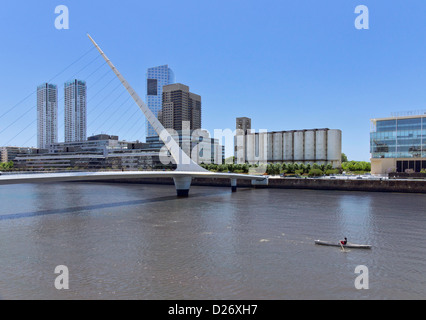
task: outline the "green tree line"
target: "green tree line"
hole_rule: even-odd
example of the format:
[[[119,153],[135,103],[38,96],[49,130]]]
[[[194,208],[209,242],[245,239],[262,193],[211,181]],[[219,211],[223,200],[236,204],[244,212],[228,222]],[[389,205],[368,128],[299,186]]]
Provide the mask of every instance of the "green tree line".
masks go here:
[[[349,161],[347,162],[343,162],[342,165],[341,164],[343,170],[349,172],[370,172],[371,170],[371,164],[370,162],[360,161]]]
[[[244,173],[248,173],[250,168],[256,168],[263,167],[259,169],[269,175],[277,175],[282,174],[297,175],[320,176],[325,175],[338,174],[344,171],[358,173],[371,171],[371,165],[369,162],[359,161],[347,161],[349,162],[344,162],[340,168],[335,168],[330,164],[319,164],[287,163],[282,163],[262,165],[236,164],[201,164],[202,167],[210,171],[219,172]]]

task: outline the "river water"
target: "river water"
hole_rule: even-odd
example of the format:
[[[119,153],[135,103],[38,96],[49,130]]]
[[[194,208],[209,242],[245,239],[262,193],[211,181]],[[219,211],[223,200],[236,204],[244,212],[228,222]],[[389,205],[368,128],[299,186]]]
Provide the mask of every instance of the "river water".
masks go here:
[[[426,196],[418,194],[378,193],[303,190],[264,189],[239,189],[237,193],[231,193],[230,188],[210,187],[191,187],[190,198],[175,198],[175,186],[132,184],[76,183],[53,183],[0,186],[0,298],[5,299],[293,299],[426,299]],[[372,250],[347,249],[314,245],[314,239],[337,241],[345,236],[350,242],[373,245]],[[55,268],[60,264],[69,269],[69,290],[55,289]],[[356,289],[355,284],[357,277],[363,277],[362,285],[368,284],[368,289]],[[362,273],[355,273],[355,268],[360,265],[365,266]]]

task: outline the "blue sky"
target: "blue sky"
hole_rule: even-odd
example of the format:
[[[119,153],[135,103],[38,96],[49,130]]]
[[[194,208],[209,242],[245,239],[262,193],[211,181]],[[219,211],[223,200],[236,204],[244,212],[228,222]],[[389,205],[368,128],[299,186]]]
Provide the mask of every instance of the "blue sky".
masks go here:
[[[399,1],[363,0],[331,0],[265,1],[241,0],[121,1],[45,1],[3,1],[0,13],[0,57],[2,64],[0,83],[0,144],[36,146],[35,94],[31,95],[39,84],[49,80],[93,47],[85,35],[90,33],[139,94],[145,99],[145,72],[148,67],[167,64],[175,71],[176,81],[188,85],[191,91],[202,96],[203,127],[213,133],[214,129],[235,128],[235,118],[241,116],[252,117],[252,127],[270,131],[319,128],[341,129],[343,133],[343,151],[353,160],[369,160],[370,118],[390,116],[390,112],[425,109],[426,93],[426,2],[422,0]],[[88,134],[106,132],[128,140],[145,139],[144,118],[120,87],[112,93],[116,85],[110,74],[103,78],[102,60],[96,60],[96,52],[90,52],[51,82],[58,84],[60,100],[63,95],[63,83],[75,74],[82,79],[95,72],[88,81]],[[354,27],[355,7],[362,4],[368,6],[370,30],[358,30]],[[57,30],[53,24],[57,15],[53,12],[58,5],[68,5],[70,30]],[[63,101],[59,100],[59,139],[63,140]],[[29,95],[31,96],[6,115],[1,115]]]

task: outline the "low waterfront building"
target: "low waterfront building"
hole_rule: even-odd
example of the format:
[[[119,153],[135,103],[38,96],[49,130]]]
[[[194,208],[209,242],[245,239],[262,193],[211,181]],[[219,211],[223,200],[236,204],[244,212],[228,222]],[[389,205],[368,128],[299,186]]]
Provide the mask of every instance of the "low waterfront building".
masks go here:
[[[33,154],[39,152],[39,149],[35,148],[23,147],[11,146],[7,146],[5,147],[1,147],[0,150],[0,156],[1,154],[0,162],[6,162],[15,161],[15,159],[18,155],[23,154]]]
[[[385,174],[393,172],[419,172],[423,169],[426,169],[426,111],[420,111],[416,112],[401,113],[385,118],[371,119],[370,147],[371,157],[371,174]]]
[[[341,130],[324,128],[325,129],[312,129],[266,132],[254,132],[251,128],[251,119],[244,117],[236,119],[236,130],[234,155],[237,163],[246,163],[253,164],[261,162],[266,163],[281,163],[326,164],[330,164],[335,168],[341,166],[342,140],[342,134]]]
[[[61,170],[80,169],[89,170],[108,169],[143,170],[163,167],[159,160],[158,151],[148,148],[146,143],[121,141],[116,136],[103,135],[89,137],[87,141],[57,143],[48,145],[46,149],[41,150],[37,153],[22,153],[16,156],[15,161],[17,168],[25,170]]]
[[[199,164],[204,163],[209,163],[220,164],[224,163],[225,151],[225,147],[220,144],[218,139],[210,138],[209,131],[200,129],[196,130],[187,130],[178,130],[174,132],[171,132],[172,136],[187,155],[192,158],[193,161]],[[159,151],[165,146],[158,136],[152,136],[145,139],[150,149]]]

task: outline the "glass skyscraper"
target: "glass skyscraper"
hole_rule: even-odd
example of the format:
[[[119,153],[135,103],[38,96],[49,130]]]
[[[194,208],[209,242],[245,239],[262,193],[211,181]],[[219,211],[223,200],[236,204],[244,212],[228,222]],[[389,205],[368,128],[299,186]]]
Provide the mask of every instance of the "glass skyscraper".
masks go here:
[[[383,171],[379,173],[384,173],[393,171],[398,172],[406,172],[408,169],[418,173],[422,169],[426,169],[426,114],[421,115],[409,116],[401,116],[389,118],[372,119],[372,129],[370,135],[370,147],[372,166],[376,165],[381,167],[374,171]]]
[[[166,65],[165,65],[155,67],[149,68],[148,67],[146,76],[147,80],[147,92],[146,99],[148,108],[152,111],[157,118],[159,113],[162,109],[162,98],[163,86],[166,85],[175,83],[175,77],[173,71]],[[146,133],[147,137],[158,136],[152,126],[146,120]]]

